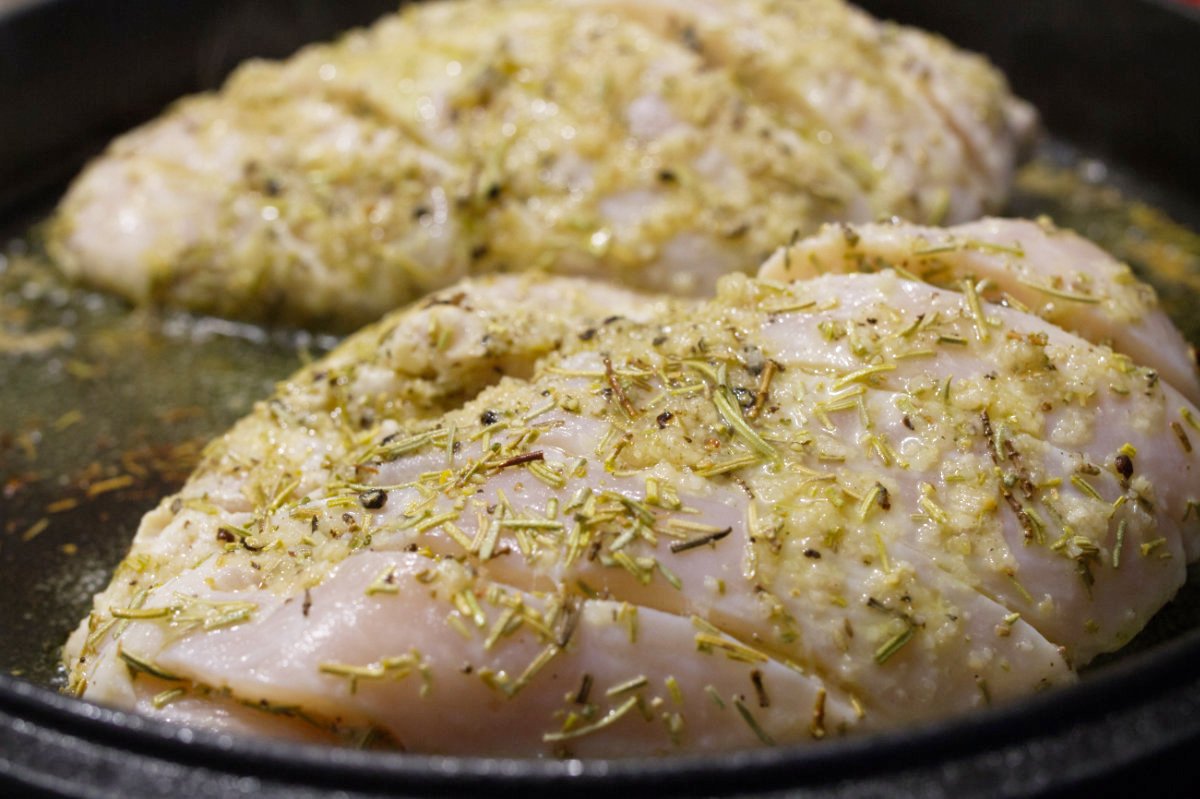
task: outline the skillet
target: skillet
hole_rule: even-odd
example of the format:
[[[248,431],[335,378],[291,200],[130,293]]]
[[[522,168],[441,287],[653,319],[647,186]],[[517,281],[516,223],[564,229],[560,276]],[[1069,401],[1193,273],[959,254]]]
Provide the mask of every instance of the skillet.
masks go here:
[[[61,697],[56,651],[125,550],[141,514],[185,477],[204,440],[220,432],[306,357],[332,347],[332,337],[127,309],[111,298],[64,286],[38,259],[36,234],[5,249],[0,265],[0,795],[309,796],[337,789],[344,796],[456,794],[799,794],[817,796],[1049,794],[1083,789],[1183,791],[1200,772],[1200,670],[1200,574],[1126,651],[1092,668],[1080,685],[972,717],[809,749],[782,749],[699,759],[537,762],[387,755],[244,740],[172,727]],[[987,52],[1040,111],[1050,134],[1007,211],[1025,215],[1048,213],[1115,250],[1152,280],[1192,341],[1200,342],[1200,241],[1187,229],[1200,230],[1200,110],[1193,82],[1200,69],[1200,14],[1152,0],[1016,0],[1001,4],[867,0],[868,11],[942,32],[964,46]],[[253,54],[276,56],[392,9],[393,2],[288,0],[28,0],[0,22],[0,237],[17,236],[49,209],[69,176],[112,135],[154,114],[172,97],[216,84],[238,61]]]

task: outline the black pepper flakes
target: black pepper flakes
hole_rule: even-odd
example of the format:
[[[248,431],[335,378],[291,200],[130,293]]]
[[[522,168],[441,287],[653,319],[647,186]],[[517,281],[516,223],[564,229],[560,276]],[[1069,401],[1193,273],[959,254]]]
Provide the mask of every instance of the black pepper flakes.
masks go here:
[[[386,491],[379,489],[373,489],[362,492],[359,496],[360,502],[364,508],[374,510],[380,509],[386,504],[388,496]]]
[[[1121,475],[1123,479],[1127,480],[1131,478],[1134,469],[1132,459],[1123,453],[1117,455],[1115,461],[1116,471]]]
[[[660,429],[664,429],[670,423],[673,418],[673,414],[669,411],[664,411],[656,417],[657,424]]]
[[[732,392],[743,410],[749,409],[755,405],[756,393],[750,390],[740,386],[732,388]]]
[[[483,412],[480,416],[480,423],[485,426],[489,426],[495,424],[499,421],[499,415],[497,411],[490,409]]]
[[[574,698],[574,702],[579,705],[586,705],[589,700],[590,694],[594,679],[590,673],[583,673],[580,686]]]
[[[765,689],[762,672],[758,668],[751,671],[751,679],[755,692],[759,707],[766,708],[770,706],[769,698]]]
[[[876,500],[880,508],[886,511],[891,509],[890,495],[887,488],[880,483],[875,483],[879,490],[876,496]]]
[[[697,53],[702,52],[703,46],[694,27],[688,25],[683,28],[680,33],[681,40],[685,47]]]

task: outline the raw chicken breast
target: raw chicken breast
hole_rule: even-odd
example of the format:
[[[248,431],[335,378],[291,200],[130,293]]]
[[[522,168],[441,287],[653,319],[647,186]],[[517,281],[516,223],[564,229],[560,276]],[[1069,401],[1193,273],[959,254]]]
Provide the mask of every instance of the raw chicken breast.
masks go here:
[[[1075,668],[1129,640],[1184,582],[1186,561],[1198,554],[1193,443],[1199,411],[1155,373],[1039,318],[885,272],[829,276],[788,284],[728,275],[711,302],[641,296],[577,279],[522,276],[467,281],[386,318],[293,378],[210,448],[188,485],[145,517],[130,553],[65,650],[74,692],[190,724],[453,754],[613,756],[725,750],[891,728],[1005,702],[1075,679]]]
[[[469,273],[536,268],[606,277],[641,288],[685,294],[710,293],[719,275],[752,268],[797,230],[811,233],[827,220],[865,222],[895,214],[923,222],[962,221],[999,206],[1006,197],[1015,161],[1033,126],[1031,109],[1011,96],[998,72],[932,36],[876,21],[838,0],[743,0],[715,3],[511,0],[458,0],[416,4],[334,44],[310,47],[283,63],[248,63],[218,93],[183,100],[161,118],[119,139],[74,182],[49,231],[50,250],[68,273],[141,302],[172,304],[221,315],[351,328]]]
[[[964,290],[986,300],[1029,311],[1095,343],[1103,343],[1153,369],[1195,403],[1200,400],[1196,353],[1161,309],[1154,289],[1137,279],[1127,265],[1118,262],[1100,248],[1071,231],[1057,229],[1049,220],[987,219],[950,228],[930,228],[898,222],[868,225],[829,225],[813,236],[778,251],[761,267],[758,277],[771,280],[796,280],[832,272],[861,272],[892,268],[902,270],[942,288]]]

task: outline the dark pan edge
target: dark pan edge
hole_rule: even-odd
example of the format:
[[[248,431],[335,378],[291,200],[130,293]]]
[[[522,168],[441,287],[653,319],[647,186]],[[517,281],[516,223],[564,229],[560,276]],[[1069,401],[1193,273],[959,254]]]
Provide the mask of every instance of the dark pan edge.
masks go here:
[[[1078,785],[1095,779],[1099,772],[1200,734],[1200,633],[1194,631],[1160,648],[1116,663],[1075,687],[974,717],[902,733],[827,744],[817,749],[748,753],[721,758],[583,763],[554,763],[381,756],[238,740],[177,728],[62,697],[30,683],[0,675],[0,772],[29,785],[86,796],[160,795],[151,785],[178,796],[219,796],[251,793],[242,778],[265,770],[274,776],[257,776],[258,796],[309,795],[295,785],[305,782],[367,793],[401,790],[412,793],[478,792],[486,783],[489,793],[549,790],[570,786],[572,791],[611,793],[624,787],[693,793],[699,783],[708,791],[759,791],[800,784],[813,786],[813,792],[834,793],[833,780],[862,777],[863,790],[842,795],[866,794],[871,785],[899,785],[949,795],[949,789],[934,782],[939,777],[987,794],[1031,794],[1055,786]],[[1089,737],[1096,757],[1087,764],[1060,759],[1065,742]],[[1123,8],[1150,7],[1185,26],[1188,17],[1156,0],[1112,0]],[[1172,176],[1186,181],[1187,169],[1195,169],[1200,149],[1193,146],[1189,165]],[[1017,746],[1036,752],[1010,760]],[[144,746],[144,754],[132,755],[123,746]],[[54,5],[45,1],[29,8],[31,13]],[[1083,721],[1096,722],[1086,731],[1072,727]],[[1200,39],[1200,26],[1191,26],[1190,38]],[[944,759],[929,764],[930,749]],[[1084,7],[1083,3],[1060,3],[1060,7]],[[1028,5],[1018,1],[1009,13]]]
[[[1010,0],[1003,2],[914,2],[910,0],[852,0],[876,16],[936,31],[963,47],[985,53],[1005,73],[1016,93],[1035,104],[1048,128],[1088,151],[1134,165],[1147,177],[1191,194],[1200,186],[1200,149],[1197,145],[1200,117],[1196,78],[1200,73],[1200,11],[1173,0]]]

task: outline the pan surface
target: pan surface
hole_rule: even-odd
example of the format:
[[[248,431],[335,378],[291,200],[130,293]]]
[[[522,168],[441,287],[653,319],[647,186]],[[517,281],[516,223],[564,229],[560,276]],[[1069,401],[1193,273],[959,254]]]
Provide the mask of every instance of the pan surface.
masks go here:
[[[1200,742],[1200,574],[1123,653],[1091,667],[1081,685],[985,714],[885,736],[698,760],[547,762],[412,757],[245,741],[171,727],[60,697],[57,650],[125,551],[142,513],[183,481],[203,446],[270,391],[273,382],[336,343],[329,337],[128,308],[115,299],[65,285],[41,259],[35,229],[0,254],[0,796],[35,789],[64,795],[305,796],[336,788],[346,796],[495,793],[760,793],[801,789],[810,795],[1020,795],[1100,784],[1169,787],[1200,772],[1187,756]],[[1143,0],[973,4],[876,0],[862,4],[877,13],[920,24],[992,55],[1010,74],[1017,92],[1035,101],[1052,133],[1022,176],[1008,214],[1044,214],[1097,240],[1154,282],[1173,316],[1194,343],[1200,338],[1200,151],[1194,139],[1200,123],[1190,81],[1200,70],[1200,18]],[[63,182],[109,135],[144,118],[180,92],[217,83],[230,67],[249,54],[276,55],[387,10],[393,3],[59,1],[31,3],[0,21],[0,107],[12,110],[0,124],[0,237],[22,236],[53,201]]]

